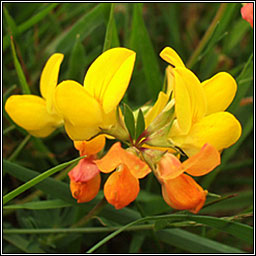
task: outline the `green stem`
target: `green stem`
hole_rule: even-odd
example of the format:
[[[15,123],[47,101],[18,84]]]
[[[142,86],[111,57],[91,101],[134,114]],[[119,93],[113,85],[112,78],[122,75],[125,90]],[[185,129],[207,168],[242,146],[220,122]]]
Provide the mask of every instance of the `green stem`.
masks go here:
[[[220,20],[224,13],[227,7],[227,3],[221,3],[219,8],[213,20],[203,37],[195,50],[189,59],[186,65],[188,68],[192,68],[192,66],[196,63],[197,59],[201,52],[202,51],[209,40],[214,31],[215,28],[219,20]]]
[[[19,154],[23,149],[28,142],[30,140],[31,136],[29,133],[24,139],[15,150],[8,159],[10,161],[14,160]]]
[[[5,135],[16,128],[15,125],[12,125],[3,130],[3,135]]]

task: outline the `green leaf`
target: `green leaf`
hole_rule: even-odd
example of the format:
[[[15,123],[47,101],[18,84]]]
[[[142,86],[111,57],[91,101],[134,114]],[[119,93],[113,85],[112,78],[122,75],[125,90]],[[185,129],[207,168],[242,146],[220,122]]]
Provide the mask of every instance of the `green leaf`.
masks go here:
[[[114,16],[114,12],[115,4],[113,3],[111,3],[111,7],[108,21],[105,38],[104,43],[103,52],[109,49],[110,49],[114,42],[115,45],[113,46],[119,46],[119,42],[117,34],[115,21]]]
[[[192,253],[246,253],[236,248],[232,247],[231,247],[221,243],[205,238],[187,231],[180,229],[175,229],[177,228],[173,229],[169,229],[156,232],[156,236],[162,241],[173,246]]]
[[[143,113],[141,109],[139,109],[137,120],[136,125],[135,139],[139,139],[138,138],[142,133],[145,129],[145,121]]]
[[[228,38],[224,41],[224,49],[223,51],[228,54],[231,53],[234,48],[244,37],[244,36],[251,28],[252,27],[248,26],[248,22],[247,22],[243,19],[238,19],[234,26],[229,34]]]
[[[131,33],[130,41],[129,46],[137,52],[137,56],[142,59],[143,69],[146,80],[148,86],[144,89],[150,89],[150,94],[153,99],[156,99],[158,93],[161,89],[163,80],[159,67],[157,55],[154,49],[151,41],[148,32],[144,23],[142,11],[143,4],[139,3],[133,3],[133,15]]]
[[[253,84],[253,54],[251,54],[243,69],[236,80],[237,80],[238,85],[238,89],[235,97],[232,103],[229,107],[227,111],[234,113],[236,112],[239,107],[239,105],[241,100],[245,95],[248,90],[249,86],[252,86]]]
[[[24,184],[20,186],[16,189],[12,191],[3,197],[3,204],[5,204],[12,199],[16,197],[25,191],[34,186],[40,182],[44,180],[51,175],[63,169],[69,165],[73,163],[77,162],[84,157],[83,155],[83,157],[79,157],[75,159],[65,163],[59,165],[48,170],[41,174],[30,180]],[[8,172],[7,169],[6,172]]]
[[[53,209],[74,206],[72,203],[66,202],[62,200],[58,199],[54,200],[48,200],[40,201],[28,202],[23,204],[19,204],[9,205],[3,207],[4,210],[17,209],[21,209],[38,210]]]
[[[133,113],[130,107],[126,104],[124,104],[124,118],[125,124],[132,139],[135,139],[135,121]]]
[[[11,37],[11,46],[13,58],[16,71],[19,79],[23,94],[31,94],[31,92],[26,80],[25,76],[19,61],[17,56],[12,36]]]
[[[84,69],[86,65],[86,57],[85,48],[80,39],[80,34],[77,34],[75,43],[70,56],[69,63],[68,75],[69,79],[73,79],[78,81],[82,81],[84,74]]]
[[[96,6],[96,7],[79,19],[76,23],[71,26],[69,30],[63,32],[63,33],[56,37],[54,41],[50,44],[48,46],[46,50],[47,53],[50,54],[57,51],[58,52],[67,53],[70,49],[72,47],[73,43],[76,39],[76,35],[80,33],[80,38],[81,42],[83,40],[89,35],[100,25],[104,23],[105,19],[109,12],[110,5],[105,3],[101,3]]]

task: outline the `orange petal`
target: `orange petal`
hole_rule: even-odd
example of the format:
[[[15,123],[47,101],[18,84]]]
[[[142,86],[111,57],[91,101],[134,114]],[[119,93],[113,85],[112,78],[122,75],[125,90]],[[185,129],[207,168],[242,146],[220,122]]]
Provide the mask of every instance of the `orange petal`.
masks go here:
[[[95,160],[95,162],[101,172],[106,173],[108,173],[112,171],[122,163],[121,153],[122,153],[121,143],[119,141],[112,146],[104,157],[98,160]]]
[[[121,168],[117,171],[110,175],[104,186],[104,194],[108,202],[113,205],[116,209],[120,209],[128,205],[133,201],[135,200],[140,190],[139,183],[138,179],[133,176],[125,165],[121,165]]]
[[[146,163],[139,158],[135,155],[130,152],[127,151],[123,149],[122,148],[123,152],[121,155],[122,157],[122,163],[126,165],[131,173],[137,178],[139,179],[144,178],[147,174],[151,172],[151,170]]]
[[[172,154],[170,153],[166,153],[161,159],[158,164],[157,169],[157,175],[159,175],[159,177],[158,177],[161,182],[167,179],[173,179],[182,174],[184,171],[182,168],[181,161],[180,163],[179,159]]]
[[[102,159],[98,160],[95,161],[95,162],[100,170],[101,171],[105,173],[108,173],[112,171],[121,164],[122,164],[126,165],[130,172],[137,178],[142,178],[146,176],[147,174],[151,172],[151,171],[147,164],[135,155],[123,149],[120,142],[117,142],[112,146],[108,152]]]
[[[170,179],[164,182],[162,186],[162,194],[164,199],[168,205],[175,209],[182,210],[188,210],[196,214],[202,207],[205,201],[207,192],[203,190],[201,186],[196,183],[193,178],[185,174],[182,174],[174,179]]]
[[[90,180],[96,176],[98,173],[99,175],[99,170],[97,166],[93,161],[93,157],[89,158],[87,158],[81,159],[78,163],[68,174],[71,180],[72,180],[75,182],[86,182]]]
[[[220,164],[221,162],[220,154],[217,149],[209,144],[205,144],[198,153],[189,158],[185,161],[182,163],[182,167],[184,171],[185,171],[191,175],[196,176],[201,176],[207,174]]]
[[[70,188],[72,195],[76,200],[77,198],[77,203],[82,203],[91,201],[97,194],[100,188],[100,186],[101,178],[99,172],[94,178],[86,182],[76,182],[72,180],[70,180]]]
[[[96,137],[89,141],[74,141],[74,145],[77,150],[79,150],[81,157],[82,155],[86,155],[88,156],[96,154],[102,150],[104,148],[105,144],[105,137],[104,135],[100,135]]]

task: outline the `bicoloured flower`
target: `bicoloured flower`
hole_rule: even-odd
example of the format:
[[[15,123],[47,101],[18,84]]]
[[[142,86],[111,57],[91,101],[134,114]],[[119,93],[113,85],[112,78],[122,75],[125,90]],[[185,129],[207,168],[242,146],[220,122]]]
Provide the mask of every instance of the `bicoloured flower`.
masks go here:
[[[108,178],[104,186],[104,194],[107,201],[111,204],[117,209],[120,209],[128,205],[135,200],[140,190],[139,183],[139,179],[143,178],[151,171],[147,164],[134,154],[128,151],[123,149],[119,141],[112,146],[108,152],[103,158],[99,160],[95,160],[95,162],[100,171],[104,173],[109,173],[116,169]]]
[[[5,109],[8,114],[15,123],[26,130],[34,136],[39,137],[45,137],[49,135],[59,126],[63,123],[61,116],[57,113],[55,105],[54,98],[55,89],[57,85],[60,66],[64,56],[59,53],[54,53],[48,60],[42,72],[40,80],[40,90],[42,97],[34,95],[13,95],[7,99]]]
[[[204,144],[209,143],[220,151],[234,144],[239,138],[241,134],[241,126],[238,120],[230,113],[225,111],[232,101],[235,95],[237,88],[236,82],[232,76],[225,72],[221,72],[209,79],[201,83],[192,71],[186,68],[184,64],[178,55],[173,49],[167,47],[159,54],[164,60],[171,64],[168,68],[167,74],[172,85],[173,95],[175,102],[175,114],[176,118],[173,123],[169,136],[173,143],[181,148],[190,156],[198,153]]]
[[[206,199],[207,191],[202,188],[190,175],[195,176],[201,176],[207,174],[220,164],[220,155],[218,151],[212,146],[206,143],[199,152],[186,160],[182,163],[174,155],[169,153],[165,154],[159,162],[155,173],[162,186],[162,194],[164,199],[168,205],[175,209],[182,210],[188,210],[196,214],[202,207]],[[183,173],[185,172],[189,174],[189,175]]]
[[[241,9],[241,14],[243,19],[250,23],[250,24],[253,29],[253,3],[245,3]]]
[[[79,203],[87,202],[92,200],[98,193],[100,186],[101,181],[100,172],[97,166],[94,161],[97,159],[97,153],[103,149],[105,144],[105,138],[102,134],[90,141],[74,141],[74,145],[77,150],[79,150],[81,156],[86,154],[86,157],[80,160],[78,164],[68,173],[70,180],[70,188],[72,195],[77,201]]]
[[[132,74],[135,61],[135,52],[125,48],[113,48],[100,55],[92,64],[89,68],[85,77],[83,86],[76,82],[70,80],[64,81],[57,87],[55,96],[57,108],[63,118],[66,131],[69,136],[72,140],[88,140],[102,131],[102,129],[108,129],[116,123],[116,108],[121,100],[128,86]]]

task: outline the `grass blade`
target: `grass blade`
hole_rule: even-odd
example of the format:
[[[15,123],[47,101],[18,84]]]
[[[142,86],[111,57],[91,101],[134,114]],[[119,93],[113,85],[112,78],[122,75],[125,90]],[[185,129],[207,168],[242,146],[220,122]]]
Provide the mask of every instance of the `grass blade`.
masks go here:
[[[12,199],[16,197],[25,191],[34,186],[38,183],[42,181],[51,175],[63,169],[69,165],[73,163],[77,162],[84,157],[83,155],[83,157],[79,157],[70,161],[59,165],[48,170],[34,178],[30,180],[24,184],[20,186],[16,189],[12,191],[3,197],[3,205],[10,201]]]
[[[237,222],[229,221],[224,219],[213,217],[193,215],[173,214],[169,215],[155,216],[151,217],[151,216],[138,219],[123,226],[100,241],[86,252],[91,253],[120,233],[126,229],[132,226],[146,221],[150,221],[167,220],[172,222],[175,221],[186,221],[190,220],[215,228],[219,229],[224,232],[226,232],[235,236],[248,242],[253,242],[253,231],[252,227]]]
[[[11,46],[13,58],[16,71],[19,79],[23,94],[31,94],[31,92],[26,80],[25,76],[19,61],[17,56],[13,40],[13,38],[11,35]]]

